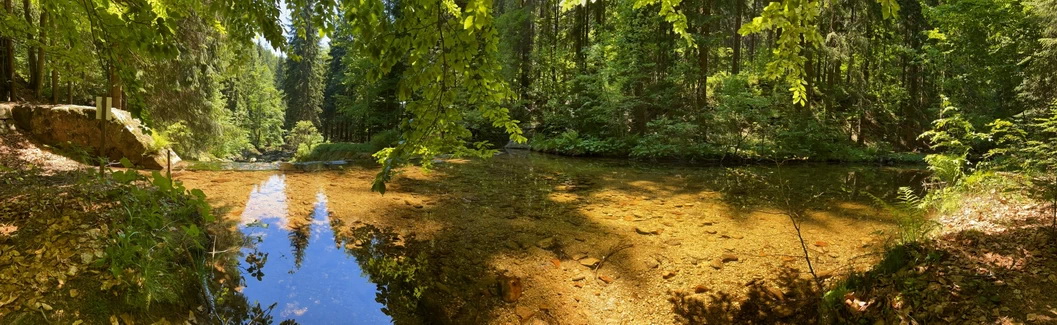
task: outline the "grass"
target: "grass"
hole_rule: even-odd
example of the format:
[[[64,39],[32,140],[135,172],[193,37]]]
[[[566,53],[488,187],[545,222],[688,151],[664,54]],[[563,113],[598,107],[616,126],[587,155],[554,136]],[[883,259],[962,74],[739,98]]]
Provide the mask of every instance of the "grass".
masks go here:
[[[317,146],[306,156],[298,160],[301,161],[323,161],[344,160],[367,159],[371,159],[371,155],[379,149],[369,143],[325,143]]]

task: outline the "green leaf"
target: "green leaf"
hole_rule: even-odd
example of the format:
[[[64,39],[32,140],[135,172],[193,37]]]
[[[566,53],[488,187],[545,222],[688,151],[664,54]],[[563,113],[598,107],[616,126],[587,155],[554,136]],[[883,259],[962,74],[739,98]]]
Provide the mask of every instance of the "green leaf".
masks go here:
[[[474,15],[467,15],[463,23],[463,28],[466,29],[470,29],[475,26],[474,25]]]

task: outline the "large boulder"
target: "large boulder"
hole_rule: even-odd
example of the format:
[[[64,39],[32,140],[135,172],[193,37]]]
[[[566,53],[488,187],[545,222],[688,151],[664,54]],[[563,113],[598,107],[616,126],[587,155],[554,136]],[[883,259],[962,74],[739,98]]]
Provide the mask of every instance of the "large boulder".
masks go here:
[[[71,152],[81,151],[89,156],[99,156],[103,132],[100,121],[95,119],[97,108],[84,106],[68,105],[8,104],[0,104],[0,111],[7,110],[15,125],[36,141]],[[113,118],[106,122],[105,131],[105,144],[102,149],[102,155],[114,162],[126,157],[136,166],[149,169],[164,169],[167,159],[165,150],[153,149],[153,138],[144,133],[141,122],[126,111],[112,109]],[[173,153],[172,163],[178,162],[179,158]]]

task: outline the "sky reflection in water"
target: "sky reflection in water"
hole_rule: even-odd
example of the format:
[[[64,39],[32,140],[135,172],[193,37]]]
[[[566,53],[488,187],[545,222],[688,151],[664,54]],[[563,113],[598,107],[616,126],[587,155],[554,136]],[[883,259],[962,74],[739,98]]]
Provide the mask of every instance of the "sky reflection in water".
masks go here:
[[[256,301],[263,307],[278,303],[272,313],[277,322],[291,318],[302,324],[391,324],[391,318],[381,311],[384,306],[376,301],[377,286],[366,278],[356,260],[335,244],[335,239],[330,224],[326,195],[321,191],[316,194],[316,201],[310,216],[289,216],[284,175],[274,175],[253,189],[241,218],[240,228],[248,238],[260,238],[254,249],[244,248],[244,253],[260,252],[268,254],[267,262],[263,267],[264,276],[260,281],[246,272],[246,265],[241,266],[246,287],[242,291],[251,304]]]

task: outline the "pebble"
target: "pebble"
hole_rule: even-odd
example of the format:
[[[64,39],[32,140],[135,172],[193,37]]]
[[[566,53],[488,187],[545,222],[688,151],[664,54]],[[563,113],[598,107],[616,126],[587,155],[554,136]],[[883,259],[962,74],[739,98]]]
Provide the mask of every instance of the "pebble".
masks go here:
[[[676,275],[676,273],[671,271],[666,271],[662,276],[663,279],[670,279]]]
[[[660,229],[649,228],[639,227],[635,227],[635,231],[640,234],[645,235],[657,235],[661,233],[663,231]]]
[[[646,258],[646,267],[652,269],[656,269],[656,268],[661,266],[661,265],[660,261],[657,261],[656,258],[650,257],[651,258]]]
[[[723,262],[722,260],[717,258],[718,259],[714,259],[710,262],[710,266],[715,269],[718,270],[719,270],[723,268]]]
[[[785,298],[785,293],[781,290],[775,287],[771,286],[767,286],[766,288],[767,292],[775,298],[775,299],[782,300]]]
[[[730,254],[722,254],[720,260],[725,263],[725,262],[738,261],[739,259],[736,255]]]
[[[506,276],[502,276],[500,280],[500,286],[502,297],[505,302],[512,303],[517,301],[521,297],[523,289],[523,285],[520,277]]]
[[[702,285],[698,285],[694,287],[694,292],[699,294],[702,293],[706,292],[709,290],[706,286]]]
[[[516,313],[521,319],[526,320],[530,318],[534,315],[534,311],[531,309],[527,307],[523,306],[518,306],[514,309]]]
[[[587,258],[586,258],[579,260],[579,263],[584,266],[590,267],[594,267],[601,261],[595,258],[589,258],[591,257]]]
[[[537,246],[543,249],[548,249],[553,248],[556,244],[556,239],[553,237],[548,237],[537,242]]]
[[[609,284],[616,280],[615,279],[607,275],[599,275],[598,278],[607,284]]]

